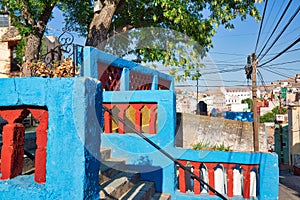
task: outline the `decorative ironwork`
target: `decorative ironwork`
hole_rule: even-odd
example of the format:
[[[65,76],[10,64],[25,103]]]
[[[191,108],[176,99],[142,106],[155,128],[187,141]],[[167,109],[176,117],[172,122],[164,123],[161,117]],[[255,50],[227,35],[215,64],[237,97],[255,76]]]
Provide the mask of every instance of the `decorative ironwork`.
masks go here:
[[[61,63],[64,59],[65,58],[72,58],[75,65],[80,67],[82,66],[83,58],[83,46],[76,44],[74,44],[74,36],[70,33],[63,29],[62,35],[58,36],[57,40],[59,44],[52,48],[46,53],[40,56],[40,60],[44,62],[46,64],[47,68],[53,69],[54,68],[53,64]]]

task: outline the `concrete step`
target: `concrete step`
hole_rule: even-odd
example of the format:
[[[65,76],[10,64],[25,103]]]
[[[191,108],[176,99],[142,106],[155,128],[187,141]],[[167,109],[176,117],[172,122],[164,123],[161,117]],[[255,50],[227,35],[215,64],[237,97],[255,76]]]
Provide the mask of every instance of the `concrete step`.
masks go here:
[[[141,181],[132,187],[132,189],[125,194],[119,199],[124,200],[150,200],[151,196],[155,193],[155,189],[154,184],[153,182],[145,181]]]
[[[123,194],[128,192],[139,180],[140,178],[139,174],[127,172],[121,172],[111,179],[100,185],[100,199],[119,199]]]
[[[171,195],[170,194],[160,193],[155,193],[151,198],[150,200],[171,200]]]
[[[100,148],[100,160],[106,160],[110,158],[111,158],[111,149],[109,148]]]
[[[123,159],[109,158],[104,161],[101,161],[100,167],[99,180],[100,184],[102,184],[109,180],[115,176],[121,171],[125,171],[126,169],[126,167],[125,160]]]
[[[127,169],[126,166],[126,161],[125,159],[117,158],[109,158],[103,161],[101,161],[100,165],[106,166],[112,168],[122,171],[125,171]]]
[[[111,148],[100,148],[101,160],[99,176],[100,190],[100,199],[113,200],[120,199],[125,200],[129,199],[130,200],[170,200],[172,195],[159,193],[155,193],[155,186],[153,182],[147,181],[141,181],[139,172],[132,171],[126,167],[126,159],[112,158],[111,155]]]

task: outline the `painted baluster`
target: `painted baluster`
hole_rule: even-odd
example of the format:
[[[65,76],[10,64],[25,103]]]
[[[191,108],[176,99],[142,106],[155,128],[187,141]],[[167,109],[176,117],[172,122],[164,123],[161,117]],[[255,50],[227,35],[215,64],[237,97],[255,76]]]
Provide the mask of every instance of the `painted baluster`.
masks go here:
[[[1,170],[2,175],[1,178],[3,180],[13,178],[21,174],[22,173],[24,158],[24,141],[25,127],[21,123],[25,118],[28,114],[28,111],[24,109],[17,109],[13,110],[1,110],[0,115],[9,123],[3,126],[3,132],[2,136],[3,144],[1,154],[1,163],[2,161]]]
[[[200,167],[201,163],[197,162],[191,162],[191,163],[194,168],[194,174],[201,178],[200,175]],[[195,179],[194,180],[194,194],[200,194],[200,189],[201,191],[200,185],[201,185],[199,181]]]
[[[179,167],[179,181],[178,179],[179,183],[179,189],[181,193],[186,193],[186,184],[185,180],[186,180],[185,174],[185,170]],[[179,161],[182,165],[186,165],[187,161]]]
[[[148,108],[150,113],[149,128],[149,134],[154,134],[158,131],[156,129],[157,113],[157,104],[145,104]]]
[[[214,175],[214,167],[217,165],[214,163],[205,163],[206,167],[207,165],[208,173],[209,185],[214,188],[215,188]],[[209,193],[210,195],[214,195],[214,194],[210,189]]]
[[[107,133],[112,133],[112,117],[110,113],[108,111],[104,111],[104,132]],[[112,110],[112,106],[113,108],[112,104],[104,104],[104,106],[110,110]]]
[[[144,106],[144,104],[131,104],[131,105],[135,110],[135,129],[140,132],[142,132],[142,113],[141,111]]]
[[[246,198],[250,198],[250,172],[251,166],[247,165],[242,165],[240,166],[244,169],[243,178],[244,184],[243,197]]]
[[[228,197],[233,197],[233,175],[234,177],[233,172],[233,166],[234,168],[235,164],[224,164],[223,164],[225,168],[226,166],[227,172],[227,193]]]
[[[28,109],[35,118],[39,121],[39,125],[36,129],[36,142],[37,148],[35,154],[35,171],[34,178],[37,183],[45,183],[46,181],[46,167],[47,147],[48,126],[48,112],[47,110],[37,109]]]
[[[126,110],[128,109],[129,105],[130,104],[118,104],[116,105],[117,107],[120,111],[118,114],[119,117],[124,120],[126,119]],[[120,134],[124,134],[125,132],[125,124],[120,121],[118,121],[118,133]]]

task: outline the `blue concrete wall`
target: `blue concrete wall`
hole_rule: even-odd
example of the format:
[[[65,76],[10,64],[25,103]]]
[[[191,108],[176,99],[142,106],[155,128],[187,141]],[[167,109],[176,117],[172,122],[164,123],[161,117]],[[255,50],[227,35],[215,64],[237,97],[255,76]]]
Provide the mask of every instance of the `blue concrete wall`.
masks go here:
[[[88,47],[84,50],[85,56],[85,64],[84,75],[98,78],[98,67],[97,62],[101,62],[106,64],[123,68],[123,76],[127,74],[129,70],[140,70],[140,72],[156,76],[156,80],[159,75],[172,82],[171,90],[131,91],[103,92],[103,103],[132,103],[137,102],[158,103],[158,133],[154,135],[144,134],[144,135],[177,159],[204,162],[217,162],[248,164],[260,164],[259,173],[260,178],[259,183],[260,191],[258,199],[277,199],[278,191],[278,161],[276,154],[262,153],[223,152],[219,151],[198,151],[187,149],[176,148],[174,144],[175,139],[176,117],[176,107],[175,96],[173,90],[174,83],[172,78],[141,66],[135,63],[124,60]],[[112,149],[112,157],[125,158],[129,168],[140,171],[143,179],[154,181],[156,185],[156,190],[171,194],[173,199],[198,199],[199,196],[191,194],[182,194],[177,191],[176,187],[177,183],[176,172],[176,168],[173,162],[137,135],[133,133],[115,134],[102,134],[101,143],[101,147],[108,147]],[[127,90],[126,84],[128,85],[129,78],[121,77],[121,84],[125,84],[125,86],[120,86],[121,90]],[[215,196],[201,196],[201,199],[220,199]],[[249,115],[241,117],[241,120],[249,120]],[[268,187],[273,184],[276,187]]]
[[[126,158],[126,162],[132,169],[139,170],[142,174],[143,178],[156,182],[156,190],[171,193],[174,189],[171,183],[174,183],[175,179],[174,163],[167,159],[157,150],[134,133],[127,133],[123,135],[115,134],[103,134],[102,139],[101,146],[112,148],[113,157]],[[127,102],[131,103],[140,102],[150,103],[152,102],[157,103],[158,109],[158,134],[150,135],[152,134],[144,134],[163,149],[167,151],[174,148],[176,120],[175,96],[173,91],[163,90],[151,90],[149,91],[133,91],[111,92],[103,92],[103,102],[113,102],[111,103]]]
[[[224,113],[224,118],[227,119],[236,120],[246,122],[253,122],[253,113],[251,112],[234,112],[228,111]]]
[[[177,149],[174,153],[178,159],[183,160],[189,160],[199,162],[229,163],[248,164],[259,164],[259,193],[257,198],[263,200],[268,199],[272,200],[278,199],[279,180],[279,176],[278,159],[277,154],[273,153],[265,153],[255,152],[257,153],[249,152],[233,152],[211,151],[197,151],[191,150]],[[185,195],[175,192],[176,199],[195,199],[196,195]],[[211,197],[207,199],[212,199]]]
[[[39,106],[48,108],[49,118],[46,169],[46,184],[37,184],[33,179],[33,175],[21,175],[13,179],[0,181],[0,199],[99,199],[99,182],[98,184],[99,162],[100,128],[98,119],[102,119],[102,113],[100,109],[102,104],[102,95],[101,84],[96,80],[88,78],[66,78],[62,79],[36,78],[18,78],[14,79],[0,79],[1,90],[0,101],[0,106]]]

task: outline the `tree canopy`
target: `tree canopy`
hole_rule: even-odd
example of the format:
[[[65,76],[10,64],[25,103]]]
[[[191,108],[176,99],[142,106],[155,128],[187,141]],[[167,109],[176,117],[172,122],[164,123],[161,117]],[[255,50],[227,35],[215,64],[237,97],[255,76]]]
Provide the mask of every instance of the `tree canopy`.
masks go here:
[[[278,114],[280,114],[280,107],[278,106],[277,106],[273,108],[272,111],[273,112],[269,112],[265,114],[260,117],[260,123],[269,122],[274,122],[275,120],[275,116]],[[289,109],[286,108],[282,108],[282,112],[281,114],[287,114],[287,110]]]
[[[179,70],[176,66],[182,69],[183,76],[198,76],[197,68],[204,66],[194,60],[203,57],[208,50],[213,47],[212,38],[216,33],[218,27],[222,25],[229,29],[234,28],[233,20],[237,18],[242,20],[251,15],[256,21],[260,20],[260,16],[255,4],[254,0],[247,1],[241,0],[154,0],[100,0],[102,6],[99,10],[93,11],[92,1],[86,0],[76,0],[66,0],[65,4],[61,4],[61,8],[64,12],[67,23],[67,29],[75,31],[79,31],[83,34],[87,34],[87,38],[86,45],[97,47],[104,50],[107,39],[108,40],[116,35],[121,34],[129,30],[134,30],[142,28],[158,28],[172,30],[179,34],[181,38],[179,44],[173,40],[166,45],[163,44],[164,48],[149,48],[148,45],[139,45],[149,39],[144,35],[151,35],[156,44],[151,47],[162,45],[155,40],[158,31],[154,31],[149,30],[136,35],[136,33],[129,35],[126,42],[123,41],[121,45],[114,43],[114,49],[118,49],[127,48],[132,45],[136,45],[135,49],[129,52],[136,55],[136,61],[140,62],[155,61],[160,61],[166,65],[172,66],[175,74]],[[164,38],[160,33],[160,37],[165,39],[167,35],[174,39],[174,35],[167,31],[162,31],[166,33]],[[67,6],[71,4],[75,6]]]
[[[54,6],[58,6],[63,11],[66,22],[66,26],[67,30],[79,32],[83,35],[87,35],[86,45],[97,47],[103,50],[112,48],[114,53],[118,49],[125,49],[133,45],[137,47],[128,53],[136,55],[136,61],[140,62],[155,61],[159,61],[168,66],[174,67],[174,73],[178,72],[178,67],[182,68],[183,76],[199,76],[197,69],[203,66],[196,60],[204,56],[207,51],[213,46],[212,42],[212,38],[216,33],[218,26],[222,25],[229,29],[234,28],[233,20],[237,18],[243,20],[250,16],[256,20],[260,20],[260,16],[254,0],[245,1],[240,0],[145,0],[52,0],[1,0],[0,3],[6,7],[13,19],[13,23],[27,40],[25,51],[26,58],[30,60],[37,57],[46,25],[51,17]],[[136,29],[145,28],[157,28],[176,32],[175,36],[169,31],[160,31],[160,40],[153,45],[143,45],[139,44],[148,40],[147,36],[150,35],[155,42],[157,32],[147,29],[144,33]],[[115,37],[129,30],[135,30],[133,34],[129,35],[125,42],[117,43],[109,43],[109,47],[106,45],[109,38]],[[165,38],[172,38],[171,42],[165,42]],[[158,45],[161,45],[163,43],[163,48],[154,48]],[[96,3],[98,9],[94,9],[94,3]]]
[[[8,11],[10,16],[12,25],[18,28],[18,30],[23,39],[19,42],[18,49],[19,54],[23,55],[18,57],[26,56],[25,57],[27,61],[31,61],[39,58],[39,52],[41,48],[42,41],[46,28],[48,22],[51,18],[53,9],[58,1],[56,0],[49,0],[45,1],[41,0],[38,1],[34,0],[0,0],[0,2],[2,9]],[[24,68],[23,72],[26,76],[30,76],[30,72]],[[24,50],[19,46],[23,47],[25,46]]]

